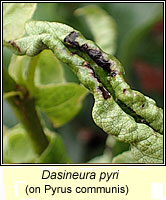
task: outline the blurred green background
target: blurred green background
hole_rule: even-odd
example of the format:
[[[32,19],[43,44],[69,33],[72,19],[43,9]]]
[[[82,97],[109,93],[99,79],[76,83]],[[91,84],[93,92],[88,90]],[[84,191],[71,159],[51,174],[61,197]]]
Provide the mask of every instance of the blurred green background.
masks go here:
[[[38,3],[37,8],[33,17],[34,20],[51,21],[61,22],[67,24],[80,31],[87,39],[94,40],[93,36],[84,18],[76,16],[73,12],[77,9],[91,4],[95,4],[105,10],[110,15],[113,17],[117,25],[117,47],[115,55],[121,62],[123,64],[126,74],[126,79],[132,88],[140,91],[156,100],[158,106],[163,107],[163,3]],[[93,97],[90,93],[84,100],[82,109],[78,115],[71,121],[62,127],[55,130],[48,119],[46,121],[47,126],[51,129],[54,130],[62,136],[69,155],[72,161],[76,163],[84,163],[97,156],[102,155],[105,148],[105,144],[107,136],[103,131],[94,124],[91,114],[93,105]],[[18,122],[16,118],[7,102],[4,99],[3,106],[3,123],[8,127],[12,127]],[[69,82],[80,82],[67,65],[63,64],[66,80]],[[129,148],[128,145],[117,142],[113,149],[110,149],[114,156]],[[3,62],[6,67],[9,64],[11,55],[10,51],[4,48],[4,58]]]

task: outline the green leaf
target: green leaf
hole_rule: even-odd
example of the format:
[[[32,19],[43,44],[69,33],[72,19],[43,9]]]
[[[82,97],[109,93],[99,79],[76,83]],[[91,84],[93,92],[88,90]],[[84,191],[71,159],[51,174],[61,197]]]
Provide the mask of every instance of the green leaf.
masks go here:
[[[9,66],[9,73],[12,78],[19,84],[25,87],[30,91],[31,95],[34,95],[35,86],[34,84],[38,85],[42,85],[56,83],[62,83],[65,81],[62,67],[59,61],[53,54],[50,50],[45,50],[40,54],[34,57],[24,56],[19,56],[13,55]]]
[[[90,163],[110,163],[111,162],[111,158],[112,156],[110,152],[105,151],[104,154],[99,156],[95,157],[89,161],[87,162]]]
[[[106,149],[110,149],[112,153],[112,157],[114,157],[118,155],[119,154],[120,154],[125,151],[128,151],[130,147],[130,145],[126,143],[118,141],[114,136],[110,135],[108,135],[106,142]],[[111,159],[112,161],[112,158]]]
[[[44,112],[45,112],[52,121],[55,127],[57,127],[61,126],[65,123],[66,123],[70,120],[78,113],[81,108],[81,103],[83,99],[87,93],[87,91],[85,88],[74,83],[67,83],[65,84],[55,85],[50,85],[38,87],[36,91],[36,97],[35,95],[36,101],[36,105]]]
[[[61,83],[65,82],[64,76],[63,69],[60,62],[59,61],[50,50],[45,50],[39,54],[36,70],[35,75],[35,84],[40,85],[50,84],[57,83]]]
[[[31,18],[36,8],[36,3],[3,3],[3,40],[12,40],[17,39],[24,35],[25,32],[24,28],[24,24],[27,20]]]
[[[33,148],[31,141],[27,133],[24,128],[20,125],[16,125],[16,126],[8,130],[5,134],[3,138],[3,163],[29,163],[33,162],[37,155],[34,151]]]
[[[26,71],[32,58],[27,56],[19,56],[13,55],[11,59],[11,61],[9,65],[9,73],[12,78],[19,84],[25,86],[25,81]]]
[[[75,11],[75,14],[78,15],[84,16],[91,31],[94,37],[95,41],[104,51],[113,55],[115,55],[114,54],[116,50],[116,43],[117,31],[116,24],[114,20],[106,11],[99,7],[95,5],[91,5],[84,7],[80,8]]]
[[[9,73],[12,78],[19,84],[25,87],[29,90],[29,92],[32,96],[34,95],[34,91],[35,87],[34,82],[35,68],[38,60],[38,56],[34,57],[24,56],[19,56],[13,55],[11,59],[11,61],[9,67]]]
[[[38,155],[34,152],[32,144],[28,134],[24,128],[19,124],[14,127],[10,129],[7,130],[3,138],[3,163],[66,163],[70,162],[70,161],[66,153],[64,145],[61,138],[58,134],[51,132],[47,129],[45,129],[45,132],[47,136],[49,141],[49,145],[48,146],[45,150],[40,156]]]
[[[61,138],[58,134],[53,133],[48,130],[47,131],[47,136],[49,140],[49,144],[45,151],[41,154],[39,158],[37,158],[35,162],[38,163],[70,163],[70,160],[67,155],[64,144]]]
[[[28,36],[15,41],[16,46],[9,42],[6,44],[15,54],[34,56],[40,53],[45,48],[51,49],[58,58],[63,62],[67,63],[78,77],[81,83],[93,93],[95,100],[95,102],[92,113],[93,118],[96,124],[100,127],[107,133],[114,136],[120,141],[131,144],[131,152],[135,160],[140,163],[163,163],[163,113],[162,109],[157,107],[154,100],[145,96],[139,92],[131,89],[124,79],[124,70],[122,65],[115,57],[104,52],[93,42],[85,39],[81,34],[81,33],[66,25],[58,23],[38,22],[29,22],[26,27]],[[51,107],[48,111],[48,102],[53,105],[53,101],[60,103],[60,99],[67,100],[62,95],[69,96],[69,93],[73,90],[69,90],[58,88],[58,93],[59,99],[54,100],[54,93],[51,87],[49,92],[47,90],[40,92],[40,94],[42,101],[38,101],[47,113],[51,112],[55,108]],[[62,115],[62,111],[64,107],[62,103],[62,109],[58,110],[58,114]],[[68,109],[66,113],[70,113]]]
[[[131,153],[131,151],[126,151],[128,152],[122,152],[124,153],[120,154],[117,156],[113,158],[112,163],[137,163],[135,159],[133,157]]]

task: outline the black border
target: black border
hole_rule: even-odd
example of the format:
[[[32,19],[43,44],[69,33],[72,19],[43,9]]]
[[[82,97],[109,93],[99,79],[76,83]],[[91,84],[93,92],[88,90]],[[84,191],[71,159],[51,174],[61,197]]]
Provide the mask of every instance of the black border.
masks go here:
[[[166,166],[165,159],[166,155],[165,142],[165,1],[119,1],[1,1],[1,159],[0,166],[13,166],[11,167],[20,166],[68,166],[66,167],[73,166],[90,166],[88,167],[95,166],[141,166]],[[3,59],[3,32],[2,34],[3,26],[2,28],[3,20],[3,3],[163,3],[163,31],[164,29],[163,36],[163,43],[164,47],[163,56],[163,61],[164,67],[163,65],[164,71],[163,76],[163,80],[164,88],[163,86],[164,102],[164,107],[163,112],[164,116],[163,121],[164,119],[164,125],[163,142],[164,146],[163,151],[163,164],[138,164],[140,163],[132,164],[116,164],[112,163],[92,164],[85,163],[67,164],[37,164],[32,163],[22,164],[3,164],[3,98],[2,91],[3,93],[3,81],[2,83],[3,77],[2,73]]]

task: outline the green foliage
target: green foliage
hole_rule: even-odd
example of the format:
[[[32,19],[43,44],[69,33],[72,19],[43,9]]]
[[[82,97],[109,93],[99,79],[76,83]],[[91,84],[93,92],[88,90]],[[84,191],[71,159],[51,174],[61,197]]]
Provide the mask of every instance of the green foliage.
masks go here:
[[[62,83],[66,81],[65,80],[63,69],[60,62],[59,61],[53,54],[50,50],[45,50],[38,55],[39,57],[36,65],[35,76],[35,84],[38,85],[42,85]]]
[[[106,153],[108,152],[104,152],[104,154],[100,156],[98,156],[90,160],[88,163],[110,163],[111,161],[111,156],[110,152]]]
[[[58,134],[53,133],[45,128],[45,132],[49,140],[49,145],[41,155],[37,155],[33,149],[33,146],[28,134],[24,128],[20,125],[18,125],[6,131],[3,140],[3,145],[4,143],[3,150],[4,158],[3,162],[6,163],[66,163],[70,162],[70,161],[65,151],[65,148],[61,138]]]
[[[63,124],[68,122],[70,120],[78,113],[81,108],[81,103],[87,92],[85,88],[78,85],[79,84],[71,83],[64,83],[66,84],[54,85],[42,86],[37,88],[35,97],[36,101],[36,106],[38,106],[42,111],[46,113],[51,120],[54,126],[54,127],[58,127],[63,125]]]
[[[36,7],[36,3],[3,3],[3,39],[6,40],[12,40],[17,39],[24,35],[25,30],[24,29],[24,24],[27,20],[31,18],[34,12]],[[17,31],[14,31],[15,30]]]
[[[37,22],[31,22],[26,25],[26,32],[30,35],[19,40],[15,41],[17,48],[10,43],[6,43],[7,46],[13,50],[13,52],[19,55],[24,55],[35,56],[44,48],[48,48],[52,50],[57,57],[63,62],[69,64],[78,77],[81,83],[93,93],[95,100],[92,115],[96,124],[109,134],[115,135],[117,139],[131,144],[131,152],[133,157],[137,162],[161,163],[163,162],[162,147],[163,137],[159,134],[163,132],[163,118],[162,109],[157,107],[155,101],[145,96],[139,92],[132,90],[124,80],[123,75],[124,69],[118,60],[112,56],[105,53],[94,43],[85,39],[80,32],[76,31],[70,27],[59,23]],[[100,69],[110,72],[110,88],[105,85],[101,72],[97,73],[97,67],[103,67]],[[66,42],[72,48],[76,48],[76,50],[82,52],[73,55],[69,48],[65,46]],[[96,64],[91,61],[91,63],[85,58],[87,53]],[[104,66],[96,55],[100,55],[100,59],[105,62]],[[110,68],[104,68],[109,64]],[[90,53],[95,51],[94,55]],[[30,42],[35,45],[30,45]],[[103,77],[108,80],[108,77]],[[134,110],[134,115],[131,114]],[[113,88],[114,93],[111,92]],[[122,106],[124,104],[128,107]]]
[[[65,80],[62,67],[60,63],[54,55],[53,57],[52,51],[46,50],[40,54],[34,57],[22,56],[22,57],[14,55],[12,57],[9,68],[9,73],[14,80],[21,85],[27,88],[36,101],[36,106],[40,108],[44,112],[48,115],[55,127],[61,126],[66,123],[70,120],[80,111],[81,107],[81,103],[83,99],[87,93],[87,90],[83,87],[77,84],[73,83],[65,83],[64,84]]]
[[[34,152],[32,144],[30,139],[27,133],[23,127],[19,125],[18,125],[14,127],[5,132],[5,134],[3,138],[3,162],[6,163],[29,163],[34,162],[35,156],[36,158],[36,153]]]
[[[133,157],[130,151],[126,151],[128,152],[122,152],[124,153],[117,155],[119,156],[113,157],[115,158],[111,161],[114,163],[137,163],[133,158]]]
[[[49,50],[45,50],[41,54],[34,57],[24,56],[20,57],[20,56],[13,55],[7,72],[6,68],[3,69],[4,77],[3,83],[4,87],[4,98],[8,99],[9,103],[11,104],[23,123],[24,127],[18,126],[8,130],[4,137],[4,163],[27,163],[31,162],[46,163],[67,163],[69,162],[63,142],[60,136],[45,129],[45,134],[47,135],[49,144],[40,156],[35,152],[34,145],[34,140],[38,140],[35,134],[39,133],[34,129],[39,129],[40,135],[43,127],[39,124],[32,128],[30,124],[31,122],[26,123],[26,122],[31,114],[33,115],[31,119],[39,123],[39,119],[33,119],[35,111],[33,105],[35,100],[36,109],[43,111],[49,117],[53,124],[57,127],[61,126],[69,121],[78,113],[81,108],[81,103],[87,92],[86,88],[74,83],[65,83],[65,78],[61,64],[57,58]],[[32,15],[37,4],[28,4],[20,3],[16,4],[4,3],[4,37],[3,39],[9,42],[21,36],[25,33],[24,24]],[[14,26],[20,27],[11,36],[10,33]],[[34,110],[27,110],[28,107]],[[22,21],[17,20],[19,17]]]
[[[17,40],[14,37],[10,42],[5,38],[4,45],[13,51],[16,55],[26,55],[21,57],[13,56],[10,64],[9,71],[10,76],[15,80],[15,82],[23,87],[23,91],[9,91],[4,95],[10,99],[14,94],[20,98],[26,98],[26,89],[28,92],[28,98],[34,99],[36,108],[44,112],[56,127],[62,126],[70,120],[77,114],[81,107],[81,103],[88,91],[83,87],[73,83],[65,83],[65,79],[60,61],[67,64],[77,76],[80,82],[93,94],[95,101],[92,113],[95,123],[107,133],[114,136],[118,140],[124,142],[129,143],[131,150],[123,153],[114,158],[112,162],[135,163],[163,163],[163,113],[162,109],[157,107],[154,100],[145,96],[139,92],[131,89],[124,79],[124,70],[121,64],[116,58],[104,52],[115,53],[116,27],[114,20],[105,11],[98,7],[92,5],[87,7],[83,7],[77,10],[76,13],[85,17],[96,42],[102,49],[101,49],[93,42],[85,39],[80,32],[62,23],[33,21],[26,23],[25,28],[26,32],[26,36]],[[69,162],[64,149],[62,142],[59,137],[52,134],[49,138],[49,144],[45,151],[38,158],[36,162],[44,163],[59,162]],[[113,155],[109,153],[106,149],[103,155],[95,159],[90,162],[111,162]],[[97,29],[100,23],[100,30]],[[95,22],[97,18],[98,24]],[[131,49],[135,47],[133,44]]]
[[[61,138],[58,134],[53,133],[47,130],[46,129],[46,133],[49,139],[49,145],[41,155],[34,161],[37,163],[69,163],[71,162],[67,155],[65,147],[63,142]]]
[[[84,16],[91,31],[94,37],[95,41],[101,48],[104,51],[113,55],[114,55],[116,49],[116,45],[117,29],[116,24],[114,20],[109,14],[99,7],[95,5],[89,5],[91,6],[82,7],[75,11],[76,15],[80,16]]]

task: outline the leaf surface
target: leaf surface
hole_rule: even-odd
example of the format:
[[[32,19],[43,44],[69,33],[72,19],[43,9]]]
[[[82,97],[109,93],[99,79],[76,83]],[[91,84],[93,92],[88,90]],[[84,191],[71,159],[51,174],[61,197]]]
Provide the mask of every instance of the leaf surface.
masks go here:
[[[88,25],[94,37],[95,41],[104,51],[113,55],[115,55],[114,54],[116,50],[116,44],[117,30],[115,21],[106,11],[99,7],[95,5],[89,5],[91,6],[87,6],[77,9],[75,12],[75,14],[79,16],[83,16],[85,18]]]
[[[70,120],[78,113],[81,108],[81,103],[83,99],[87,93],[87,91],[84,87],[74,83],[65,83],[67,84],[63,84],[57,85],[53,84],[48,86],[42,86],[37,88],[35,97],[36,99],[36,104],[42,111],[46,113],[53,123],[55,127],[57,127],[61,126],[65,123],[66,123]]]
[[[136,163],[136,159],[135,161],[130,151],[125,151],[127,152],[124,152],[113,158],[112,163]]]
[[[24,24],[27,20],[31,18],[36,8],[36,3],[3,3],[3,39],[6,40],[12,40],[17,39],[24,35],[25,31],[24,28]],[[13,30],[18,30],[16,31]]]
[[[60,23],[36,22],[29,22],[26,27],[28,36],[15,41],[16,45],[20,48],[20,51],[10,43],[5,44],[18,55],[25,55],[34,56],[38,54],[46,47],[52,50],[55,55],[63,62],[69,65],[80,81],[94,96],[95,102],[92,113],[95,123],[107,133],[116,137],[120,141],[130,144],[132,155],[137,162],[142,163],[163,163],[163,113],[162,109],[157,107],[155,101],[139,92],[131,89],[124,79],[124,70],[122,65],[115,57],[104,52],[93,42],[85,39],[80,32],[75,30],[71,27]],[[43,106],[44,98],[40,105]],[[50,98],[46,94],[44,96]]]
[[[48,130],[47,131],[47,135],[49,140],[49,144],[45,151],[34,161],[37,163],[69,163],[71,162],[68,156],[63,142],[61,138],[58,134],[53,133]]]
[[[35,85],[45,85],[55,83],[62,83],[65,81],[63,71],[63,69],[59,61],[53,54],[50,50],[44,50],[42,53],[34,57],[24,56],[19,56],[13,55],[9,66],[9,73],[12,78],[19,84],[27,88],[34,95]]]
[[[29,163],[33,162],[37,155],[36,155],[34,150],[30,139],[27,133],[23,127],[19,125],[16,125],[16,126],[8,130],[5,134],[3,138],[3,162],[6,163]]]
[[[35,84],[38,85],[44,85],[56,83],[61,83],[65,82],[64,73],[63,74],[63,69],[60,62],[59,61],[53,54],[50,50],[44,50],[39,56],[36,68],[35,77]]]
[[[24,128],[20,125],[19,124],[14,127],[10,129],[7,130],[4,136],[3,141],[3,163],[66,163],[70,162],[69,158],[68,157],[62,140],[60,136],[56,133],[52,132],[45,128],[45,132],[47,136],[49,141],[49,145],[48,146],[45,150],[40,156],[36,154],[34,150],[33,151],[33,146],[30,139],[28,134]]]

